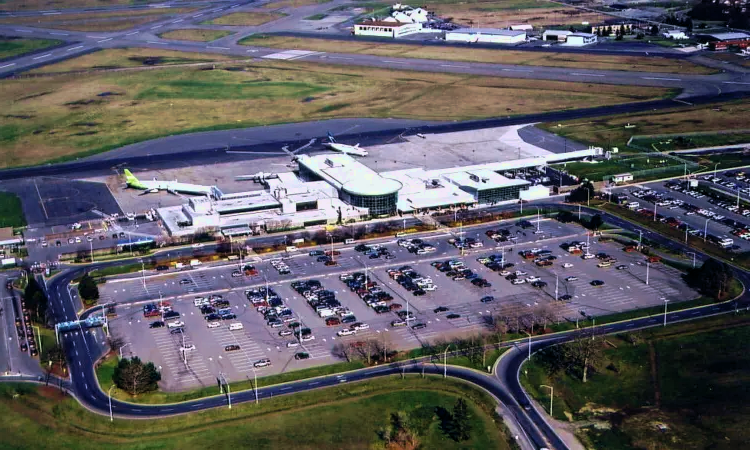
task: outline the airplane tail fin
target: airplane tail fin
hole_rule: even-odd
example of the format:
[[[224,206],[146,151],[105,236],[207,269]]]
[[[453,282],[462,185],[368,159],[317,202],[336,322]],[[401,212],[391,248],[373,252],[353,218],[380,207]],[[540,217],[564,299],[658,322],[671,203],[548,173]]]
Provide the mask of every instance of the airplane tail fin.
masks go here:
[[[336,141],[334,137],[331,133],[330,130],[328,133],[327,131],[327,135],[329,142],[333,143],[337,142]]]
[[[360,143],[356,143],[358,144],[354,145],[355,148],[359,148],[360,147]]]
[[[130,169],[124,169],[124,173],[126,182],[128,184],[138,184],[139,180],[128,170]]]

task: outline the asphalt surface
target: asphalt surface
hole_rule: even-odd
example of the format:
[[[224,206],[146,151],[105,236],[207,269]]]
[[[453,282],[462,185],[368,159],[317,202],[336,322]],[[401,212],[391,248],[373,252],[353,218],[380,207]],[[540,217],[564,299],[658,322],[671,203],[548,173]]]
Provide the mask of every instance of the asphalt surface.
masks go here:
[[[496,380],[466,369],[448,367],[448,375],[477,383],[498,397],[511,411],[535,444],[539,447],[566,448],[543,417],[530,406],[530,401],[518,382],[518,370],[526,354],[525,344],[512,344],[519,349],[501,360]],[[101,344],[92,339],[91,334],[76,331],[63,334],[62,339],[71,369],[71,389],[87,408],[108,415],[109,397],[99,389],[93,366],[102,350]],[[420,372],[424,366],[425,373],[440,373],[440,367],[423,360],[414,360],[347,373],[343,376],[330,376],[259,389],[257,393],[259,399],[292,393],[403,372]],[[165,416],[227,405],[226,397],[213,397],[179,404],[165,405],[138,405],[112,400],[113,410],[117,416],[127,417]],[[75,306],[65,286],[82,271],[89,270],[82,267],[67,270],[50,281],[49,288],[52,312],[57,322],[76,319]],[[738,306],[744,307],[750,300],[750,296],[746,293],[735,303],[712,305],[680,312],[668,313],[667,321],[688,320],[734,311]],[[614,333],[628,331],[642,327],[657,326],[661,324],[661,318],[646,318],[597,327],[597,333]],[[538,350],[546,346],[574,339],[577,334],[570,332],[551,337],[543,336],[531,339],[533,349]],[[650,239],[676,251],[693,250],[642,229]],[[637,232],[640,227],[602,212],[607,222],[627,230]],[[232,395],[233,403],[255,401],[255,393],[250,391]],[[737,275],[743,283],[750,283],[750,277],[745,271],[737,271]],[[127,262],[116,262],[96,265],[100,267],[123,264]],[[546,207],[562,207],[556,204],[541,203]],[[599,211],[582,208],[584,212],[593,214]],[[577,212],[577,207],[561,206]],[[707,256],[699,253],[698,258],[703,261]]]

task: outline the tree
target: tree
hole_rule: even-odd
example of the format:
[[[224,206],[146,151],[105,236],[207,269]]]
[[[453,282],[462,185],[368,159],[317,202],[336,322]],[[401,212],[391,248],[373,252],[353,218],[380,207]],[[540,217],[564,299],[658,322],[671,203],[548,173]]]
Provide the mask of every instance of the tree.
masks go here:
[[[96,283],[89,273],[85,273],[81,279],[79,283],[78,288],[79,294],[82,299],[88,303],[95,303],[99,298],[100,294]]]
[[[586,202],[595,196],[596,193],[593,185],[590,181],[586,181],[577,188],[570,192],[568,197],[568,201],[573,202]]]
[[[124,358],[120,360],[113,373],[113,381],[117,387],[135,396],[139,394],[156,390],[158,387],[157,383],[161,380],[161,375],[157,370],[152,362],[144,363],[137,356],[130,359]]]
[[[597,214],[592,217],[591,218],[589,222],[589,228],[596,231],[597,230],[604,224],[604,220],[602,218],[600,214]]]
[[[571,222],[575,220],[575,217],[572,212],[565,210],[558,212],[556,218],[559,222],[563,223],[567,223]]]
[[[580,376],[583,383],[586,383],[588,379],[588,370],[596,364],[601,357],[601,347],[594,337],[593,331],[582,330],[574,341],[564,346],[565,355],[570,369],[577,371]]]
[[[454,405],[452,413],[452,430],[453,434],[451,437],[458,442],[468,440],[470,437],[472,426],[470,414],[468,410],[468,406],[466,402],[463,398],[459,398]]]
[[[659,29],[658,25],[654,24],[652,26],[650,31],[651,35],[655,36],[659,33]]]
[[[420,444],[418,433],[411,424],[409,418],[404,411],[399,411],[395,413],[391,413],[390,418],[389,425],[379,432],[381,438],[385,441],[387,449],[412,450],[417,449]]]
[[[26,306],[32,314],[35,322],[44,323],[48,306],[48,300],[46,295],[34,277],[30,275],[28,277],[28,282],[23,295]]]
[[[687,278],[688,283],[706,295],[711,295],[718,299],[722,294],[727,292],[734,277],[733,272],[730,266],[711,258],[704,262],[700,268],[689,271]]]
[[[107,339],[107,343],[111,351],[116,353],[126,343],[123,337],[114,334],[110,334],[110,335]]]

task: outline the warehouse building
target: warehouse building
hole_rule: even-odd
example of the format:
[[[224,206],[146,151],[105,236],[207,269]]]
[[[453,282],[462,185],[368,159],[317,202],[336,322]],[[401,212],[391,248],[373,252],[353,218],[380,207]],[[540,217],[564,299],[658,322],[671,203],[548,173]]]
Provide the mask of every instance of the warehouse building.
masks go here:
[[[577,33],[579,32],[569,34],[566,39],[564,45],[569,46],[582,46],[594,44],[597,42],[597,35],[589,33]]]
[[[552,41],[565,42],[568,36],[573,33],[568,30],[545,30],[542,35],[542,39],[545,41]]]
[[[521,30],[516,31],[512,30],[493,29],[483,28],[464,28],[456,30],[447,31],[445,37],[446,41],[473,43],[515,44],[524,42],[526,39],[526,32]]]
[[[391,18],[391,20],[386,19],[381,21],[374,20],[366,21],[354,25],[354,34],[358,36],[370,36],[379,37],[396,38],[411,34],[420,32],[422,29],[422,23],[403,23]]]
[[[697,39],[702,43],[707,44],[709,49],[714,51],[721,50],[726,50],[732,47],[740,49],[747,49],[750,45],[750,35],[742,32],[728,32],[724,33],[718,33],[697,35]]]

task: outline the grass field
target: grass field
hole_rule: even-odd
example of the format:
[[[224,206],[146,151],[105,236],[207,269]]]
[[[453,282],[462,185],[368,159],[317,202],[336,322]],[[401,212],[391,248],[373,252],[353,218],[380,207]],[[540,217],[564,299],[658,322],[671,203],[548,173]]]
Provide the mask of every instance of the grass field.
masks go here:
[[[158,36],[165,39],[183,40],[205,42],[213,41],[232,34],[232,32],[220,30],[198,29],[180,29],[176,30],[172,30],[161,34]]]
[[[427,2],[425,8],[430,11],[434,11],[438,16],[446,18],[451,17],[455,23],[477,27],[505,28],[514,24],[529,24],[538,29],[547,27],[551,25],[579,25],[583,22],[602,23],[608,16],[600,13],[569,7],[541,0],[479,1],[471,1],[467,2],[454,0],[438,1]]]
[[[202,24],[217,25],[244,26],[258,26],[278,19],[287,15],[282,13],[250,12],[239,12],[222,16],[206,22],[202,22]]]
[[[127,48],[125,49],[106,49],[71,59],[37,68],[28,72],[32,74],[49,73],[56,73],[96,69],[107,69],[149,67],[167,65],[229,61],[237,57],[218,54],[211,54],[193,53],[154,49],[136,48]]]
[[[619,147],[620,151],[637,151],[626,147],[628,140],[635,135],[646,135],[690,133],[702,132],[706,133],[737,129],[748,129],[747,118],[750,113],[750,101],[740,100],[717,104],[685,107],[640,113],[604,117],[593,120],[588,119],[562,122],[546,123],[538,125],[542,128],[557,134],[583,143],[605,147]]]
[[[527,364],[528,374],[520,376],[528,391],[538,399],[541,405],[549,405],[549,393],[540,384],[552,384],[555,389],[553,413],[560,420],[584,420],[578,434],[590,448],[719,449],[736,447],[750,441],[750,405],[750,392],[745,386],[750,367],[750,357],[745,344],[750,337],[749,317],[743,314],[733,317],[724,317],[646,331],[627,336],[607,337],[608,346],[602,338],[603,356],[586,384],[566,373],[551,377],[536,363]],[[587,426],[593,423],[606,424],[598,427]]]
[[[151,9],[82,13],[25,17],[1,18],[0,24],[29,25],[36,25],[59,29],[75,31],[117,31],[127,29],[163,18],[167,15],[182,14],[192,12],[196,8],[155,8]]]
[[[0,228],[5,227],[22,227],[26,225],[26,221],[23,212],[20,199],[14,193],[0,192]]]
[[[55,45],[60,44],[62,41],[43,39],[29,39],[4,36],[0,36],[0,59],[13,57]]]
[[[585,178],[594,181],[601,181],[604,177],[622,173],[652,169],[663,168],[674,168],[683,171],[683,165],[678,161],[668,157],[658,158],[646,156],[627,156],[621,157],[615,155],[609,160],[601,161],[596,163],[578,162],[565,163],[554,166],[563,169],[569,173],[583,179]]]
[[[459,47],[427,46],[383,43],[362,41],[341,41],[325,39],[316,39],[256,34],[240,40],[239,44],[288,49],[302,49],[316,51],[346,53],[355,53],[397,57],[431,59],[538,66],[579,68],[585,65],[587,69],[661,72],[666,73],[692,73],[701,74],[712,73],[712,69],[673,59],[630,56],[606,55],[572,54],[549,52],[532,52],[508,50],[476,49],[469,51],[465,48]]]
[[[38,10],[60,10],[77,8],[98,7],[102,7],[102,0],[66,0],[62,1],[58,0],[3,0],[0,4],[0,10],[15,11]],[[161,0],[107,0],[106,5],[128,5],[137,4],[135,5],[154,3],[161,3]]]
[[[358,449],[383,447],[377,432],[388,424],[390,414],[400,411],[407,413],[420,433],[421,448],[462,449],[509,449],[501,424],[494,416],[495,402],[490,396],[466,384],[434,377],[421,378],[409,376],[403,380],[398,377],[339,386],[296,395],[263,400],[258,404],[237,404],[231,409],[224,408],[159,420],[114,420],[88,412],[68,397],[61,397],[55,389],[11,384],[0,384],[0,412],[4,418],[1,425],[0,447],[19,449],[60,448],[93,449],[158,448],[163,449],[212,448],[247,448],[250,442],[254,449],[300,448],[305,449],[341,448]],[[472,417],[473,429],[469,441],[457,443],[448,438],[440,429],[436,415],[437,407],[450,410],[458,397],[466,398]]]
[[[510,348],[506,347],[504,348],[488,350],[485,356],[484,366],[480,357],[478,361],[472,359],[467,356],[458,356],[447,358],[447,364],[471,368],[477,370],[484,372],[487,372],[487,366],[492,367],[500,356]]]
[[[297,8],[301,7],[306,6],[330,2],[332,0],[277,0],[263,5],[263,8],[268,9],[293,8]]]
[[[327,14],[326,14],[321,13],[306,17],[304,20],[321,20],[328,16],[327,15]]]
[[[322,65],[297,62],[264,62],[250,65],[238,64],[214,70],[205,67],[88,74],[85,78],[69,75],[2,81],[4,95],[0,102],[5,111],[4,122],[0,127],[0,166],[9,166],[36,163],[103,151],[123,145],[171,134],[202,130],[234,128],[339,117],[397,117],[442,120],[459,120],[509,115],[638,101],[669,95],[667,90],[637,87],[617,86],[595,89],[586,84],[559,82],[540,83],[530,80]],[[100,61],[92,54],[85,64],[115,66],[133,62],[122,52],[120,61],[108,54]]]
[[[631,146],[639,146],[643,148],[655,151],[666,151],[687,149],[727,145],[750,143],[750,131],[746,130],[729,131],[718,133],[701,133],[695,134],[691,133],[654,137],[636,137],[631,142]]]

